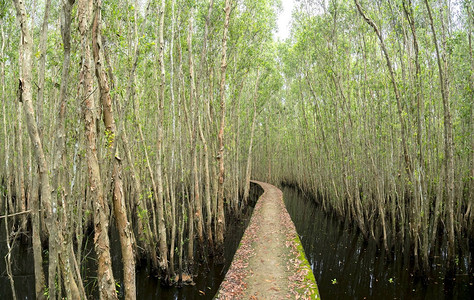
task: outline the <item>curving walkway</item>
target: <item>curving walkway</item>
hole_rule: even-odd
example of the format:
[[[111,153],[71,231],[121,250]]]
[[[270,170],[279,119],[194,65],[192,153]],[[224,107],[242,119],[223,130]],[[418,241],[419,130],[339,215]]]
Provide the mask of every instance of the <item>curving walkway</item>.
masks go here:
[[[255,181],[251,181],[258,184],[263,188],[264,192],[258,200],[248,227],[245,232],[235,256],[216,297],[218,299],[319,299],[317,287],[313,274],[305,257],[304,252],[292,221],[285,207],[281,190],[271,184]]]

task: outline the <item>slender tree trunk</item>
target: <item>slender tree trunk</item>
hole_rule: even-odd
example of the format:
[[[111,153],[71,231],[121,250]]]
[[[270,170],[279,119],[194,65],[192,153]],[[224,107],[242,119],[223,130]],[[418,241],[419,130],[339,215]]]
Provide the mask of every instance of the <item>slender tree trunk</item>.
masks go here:
[[[429,203],[426,196],[425,178],[424,177],[425,172],[424,168],[425,162],[424,163],[423,138],[424,134],[423,130],[424,126],[424,103],[422,86],[422,73],[419,58],[419,48],[415,25],[413,9],[411,0],[407,4],[405,0],[403,2],[404,11],[409,24],[412,35],[415,58],[415,89],[417,105],[417,123],[418,163],[417,170],[418,178],[414,178],[417,186],[419,198],[420,204],[420,208],[424,212],[422,217],[420,228],[423,231],[421,245],[423,270],[427,271],[429,267],[428,263],[428,252],[429,248],[428,239],[429,235],[427,230],[429,217]]]
[[[117,299],[117,295],[115,289],[115,281],[113,275],[111,261],[108,231],[109,219],[109,208],[106,200],[104,196],[103,186],[100,174],[100,169],[97,150],[96,121],[96,114],[95,116],[96,105],[94,97],[91,56],[90,41],[89,37],[91,20],[92,6],[92,0],[80,0],[78,4],[78,9],[79,31],[81,37],[82,55],[82,62],[80,78],[80,83],[82,86],[81,103],[85,127],[86,147],[86,153],[88,169],[89,187],[89,194],[92,199],[94,214],[94,245],[98,260],[98,282],[100,299]]]
[[[4,138],[3,145],[4,143],[2,160],[4,163],[1,170],[2,174],[6,176],[5,181],[5,188],[9,190],[11,188],[8,184],[9,176],[9,138],[7,134],[6,108],[5,85],[5,63],[2,59],[0,62],[0,95],[2,103],[2,121]],[[0,57],[4,57],[5,47],[5,42],[4,23],[2,18],[0,18],[0,30],[1,36]],[[0,197],[0,211],[2,210],[4,197]]]
[[[176,136],[177,132],[176,129],[176,109],[174,89],[174,49],[175,27],[175,1],[172,1],[171,16],[172,21],[171,28],[170,57],[170,87],[171,103],[172,125],[172,137],[170,169],[170,187],[171,215],[172,220],[171,229],[170,254],[169,263],[170,273],[173,282],[175,275],[175,258],[174,260],[176,239],[177,223],[176,196],[176,189],[177,187],[174,183],[174,175],[178,175],[175,172],[177,168],[176,160],[175,156],[177,140]]]
[[[3,59],[0,63],[0,73],[1,97],[3,109],[3,132],[5,140],[4,141],[4,155],[3,159],[5,170],[5,184],[4,191],[0,197],[0,211],[4,212],[5,216],[6,244],[7,244],[8,252],[4,258],[5,260],[7,274],[12,288],[12,297],[16,300],[16,292],[14,288],[14,283],[11,268],[11,253],[10,234],[8,220],[9,211],[8,207],[13,210],[12,201],[12,178],[10,166],[10,139],[7,133],[6,109],[5,84],[5,62]],[[33,246],[33,250],[35,273],[35,290],[37,299],[44,299],[43,295],[45,284],[44,279],[41,243],[39,233],[39,212],[33,208],[32,216]],[[0,57],[4,57],[5,41],[4,27],[3,20],[0,18],[0,24],[1,38],[2,42],[0,51]],[[30,199],[33,205],[39,205],[37,194],[36,195],[36,199]],[[36,184],[36,189],[33,191],[38,191],[38,184]],[[5,209],[3,209],[3,204],[5,204]],[[7,200],[3,203],[3,199]]]
[[[441,94],[443,102],[444,118],[444,125],[445,161],[445,166],[446,178],[445,185],[447,200],[446,198],[447,219],[448,251],[448,269],[453,269],[455,266],[454,262],[455,256],[455,243],[454,220],[454,202],[455,198],[454,181],[454,164],[453,147],[454,149],[453,132],[449,99],[449,92],[447,86],[446,70],[443,65],[441,54],[439,49],[436,31],[435,30],[430,6],[427,0],[425,2],[432,31],[433,42],[435,46],[438,66]]]
[[[272,175],[272,159],[273,161],[272,153],[269,151],[268,150],[269,142],[268,125],[269,124],[265,123],[265,132],[266,140],[265,144],[267,156],[267,177],[266,181],[269,182],[273,182],[271,181]]]
[[[218,248],[218,253],[221,254],[223,249],[225,226],[224,201],[224,181],[225,177],[224,158],[224,132],[225,126],[226,104],[226,89],[225,85],[226,79],[227,57],[227,39],[231,8],[231,0],[226,0],[224,9],[225,13],[224,29],[222,43],[221,77],[220,82],[220,105],[221,113],[220,128],[218,134],[219,148],[218,152],[219,168],[218,180],[217,217],[216,245]]]
[[[135,243],[133,239],[130,223],[128,222],[124,198],[121,165],[121,159],[116,156],[114,166],[114,193],[113,197],[114,201],[114,208],[122,251],[122,257],[124,277],[125,293],[125,299],[136,299],[135,267],[135,254],[133,250]]]
[[[469,50],[470,66],[470,80],[469,82],[471,106],[470,107],[470,130],[471,134],[470,139],[471,149],[471,153],[469,158],[470,162],[470,166],[469,197],[468,207],[467,212],[465,217],[467,224],[470,224],[470,228],[467,229],[470,233],[471,242],[474,246],[474,178],[474,67],[473,42],[473,36],[472,27],[474,23],[473,18],[473,14],[472,9],[466,4],[468,16],[468,35]]]
[[[54,190],[53,198],[55,207],[62,206],[64,212],[60,215],[61,219],[61,228],[58,232],[56,243],[59,249],[60,269],[64,277],[64,283],[67,294],[81,299],[86,297],[84,290],[82,280],[75,277],[71,263],[71,258],[69,248],[72,247],[71,229],[74,226],[67,226],[71,211],[68,208],[66,197],[66,188],[67,184],[64,169],[66,165],[65,156],[66,143],[65,122],[67,99],[67,91],[70,61],[70,53],[71,49],[70,40],[71,12],[75,0],[68,0],[63,2],[61,24],[61,31],[64,53],[59,98],[59,102],[54,154],[52,176],[52,182]],[[40,69],[43,74],[39,74],[43,81],[43,85],[40,85],[38,94],[43,93],[44,85],[44,62],[40,62]],[[45,51],[45,46],[41,44],[46,41],[40,41],[41,52]],[[43,31],[47,26],[47,21],[43,22]],[[42,105],[38,107],[38,111],[42,111]],[[47,15],[45,11],[45,19],[47,19]],[[39,97],[37,101],[43,101]],[[60,197],[60,202],[57,201]]]
[[[165,91],[165,77],[164,54],[164,17],[166,4],[166,0],[162,0],[159,10],[159,14],[160,22],[158,34],[159,42],[158,62],[160,70],[159,95],[158,103],[159,107],[158,112],[158,124],[157,129],[158,133],[157,142],[157,186],[158,190],[157,199],[158,227],[159,240],[160,266],[162,270],[166,275],[166,281],[169,280],[168,258],[167,241],[167,237],[164,216],[163,194],[162,163],[163,121],[163,114]]]
[[[16,180],[16,208],[19,211],[25,211],[26,209],[25,181],[24,168],[23,142],[23,118],[22,103],[18,101],[17,110],[17,130],[15,138],[16,142],[17,155]],[[20,218],[23,230],[26,224],[25,222],[26,220],[24,214]],[[12,210],[15,210],[15,207],[11,207]],[[17,218],[15,216],[14,220]]]
[[[405,121],[403,117],[403,111],[401,103],[401,98],[400,93],[398,89],[394,71],[392,65],[390,58],[383,39],[382,35],[377,26],[370,18],[366,16],[361,7],[358,0],[354,0],[358,10],[360,14],[364,19],[368,25],[370,25],[374,30],[380,42],[380,45],[384,54],[387,66],[390,76],[397,103],[397,109],[399,121],[401,129],[401,140],[405,163],[405,169],[410,178],[412,173],[412,168],[410,160],[408,153],[408,149],[406,139],[406,127]]]
[[[146,203],[144,199],[143,191],[138,172],[136,166],[136,162],[132,156],[127,130],[125,123],[126,120],[124,111],[122,109],[119,101],[116,101],[117,109],[121,119],[119,132],[121,132],[120,136],[125,153],[126,160],[131,174],[137,200],[134,202],[138,204],[138,216],[137,220],[139,239],[144,242],[147,254],[150,255],[153,268],[158,268],[158,258],[155,249],[154,235],[150,225],[150,221]],[[136,74],[136,70],[138,65],[139,51],[138,42],[137,17],[137,9],[134,10],[135,26],[135,39],[133,64],[129,76],[125,98],[131,103],[134,103],[135,111],[134,109],[135,122],[139,131],[142,143],[144,144],[143,136],[140,123],[138,121],[138,105],[135,100],[134,93]],[[144,148],[145,156],[146,156],[147,166],[149,166],[148,154],[145,146]],[[103,52],[107,63],[108,61],[107,52]],[[152,177],[152,187],[155,187],[153,176]],[[111,76],[111,81],[115,81],[112,77],[113,73],[109,72]],[[148,15],[148,11],[149,5],[147,5],[147,10],[145,15]],[[143,31],[144,22],[139,32]],[[151,167],[147,168],[152,175]],[[109,62],[107,68],[111,68]],[[137,2],[134,7],[138,7]]]
[[[43,262],[41,241],[40,230],[40,204],[38,195],[39,189],[39,178],[38,168],[34,168],[34,173],[31,190],[32,190],[30,201],[31,201],[31,206],[33,211],[31,216],[32,218],[32,239],[34,260],[35,276],[35,290],[37,299],[46,299],[45,294],[45,287],[46,287],[44,274],[43,267]]]
[[[109,159],[113,159],[113,180],[114,184],[113,193],[113,204],[121,246],[124,272],[125,299],[136,299],[135,271],[135,254],[133,248],[135,244],[131,227],[127,215],[126,207],[124,201],[123,185],[121,171],[121,160],[116,153],[110,153]],[[99,23],[101,22],[101,0],[95,0],[95,11],[93,20],[92,35],[93,53],[95,64],[95,71],[97,79],[99,83],[99,89],[106,135],[108,145],[112,150],[116,148],[116,137],[117,133],[112,106],[112,102],[108,80],[104,69],[102,65],[103,64],[100,53]]]
[[[202,200],[200,194],[200,189],[198,169],[197,150],[197,136],[199,111],[198,98],[196,90],[193,55],[193,47],[192,40],[194,16],[194,7],[192,7],[190,12],[189,27],[187,39],[188,47],[188,55],[190,86],[190,99],[192,124],[191,141],[192,172],[193,188],[192,187],[193,192],[194,216],[200,246],[204,247],[204,230],[202,212]]]
[[[157,187],[154,174],[152,170],[147,148],[144,137],[141,125],[139,121],[138,108],[139,105],[136,97],[133,98],[134,108],[134,122],[138,129],[138,132],[143,149],[147,170],[149,174],[151,182],[153,194],[153,197],[156,199],[158,193],[157,191]],[[150,231],[150,235],[153,239],[146,242],[151,244],[151,246],[155,247],[157,234],[158,236],[156,225],[157,225],[156,218],[156,213],[154,208],[155,206],[152,201],[151,205],[153,232]],[[146,203],[143,208],[144,209],[148,208],[147,207]],[[159,261],[157,265],[160,265]]]
[[[44,94],[45,72],[46,57],[46,53],[48,30],[48,25],[50,8],[51,0],[46,0],[45,4],[43,21],[42,25],[42,29],[40,35],[39,49],[40,57],[38,67],[38,89],[37,110],[37,120],[38,128],[41,138],[43,133],[43,112]]]
[[[8,218],[9,220],[8,214],[9,216],[8,202],[6,202],[5,216],[4,220],[4,224],[6,232],[6,243],[8,252],[7,253],[4,258],[6,269],[6,271],[9,281],[12,294],[12,299],[15,300],[17,299],[16,291],[15,286],[12,269],[11,254],[13,245],[11,243],[11,237],[9,227]],[[13,237],[13,241],[17,240]],[[14,209],[12,206],[10,209]]]
[[[204,173],[204,188],[206,203],[206,225],[207,237],[210,251],[212,251],[214,245],[213,241],[212,222],[212,213],[211,208],[212,210],[211,197],[210,177],[209,162],[209,152],[207,140],[205,138],[200,120],[198,120],[199,126],[199,132],[203,146]]]
[[[209,152],[209,146],[203,129],[203,125],[199,116],[198,117],[198,124],[199,134],[203,147],[204,176],[204,202],[206,210],[206,230],[208,246],[209,249],[212,253],[214,246],[212,224],[212,217],[213,219],[212,211],[211,182],[209,162],[210,157]],[[205,87],[205,82],[204,78],[209,78],[208,74],[205,71],[207,67],[207,46],[209,30],[210,21],[213,8],[214,0],[209,0],[208,12],[207,14],[204,31],[203,43],[201,55],[201,61],[200,72],[202,89],[200,96],[201,98],[206,95],[204,85]],[[204,103],[203,102],[204,120],[204,126],[206,126],[206,112],[208,112]],[[210,100],[208,98],[205,104],[209,104]]]
[[[257,107],[258,91],[260,72],[257,68],[257,72],[255,84],[255,88],[253,96],[253,115],[250,136],[250,141],[248,151],[246,170],[245,176],[245,180],[243,200],[243,205],[246,205],[249,197],[250,183],[251,172],[252,166],[252,150],[257,116]]]
[[[178,283],[179,287],[182,283],[183,266],[184,240],[184,231],[185,223],[184,225],[185,212],[184,205],[186,197],[184,187],[185,183],[184,174],[184,170],[180,167],[179,174],[180,184],[181,200],[179,204],[180,208],[178,212],[179,221],[178,222],[178,273],[179,271]],[[184,146],[183,139],[184,136],[182,128],[181,105],[178,105],[178,122],[179,142],[179,161],[181,166],[183,166],[183,150]],[[179,55],[179,77],[182,77],[182,65],[181,52],[180,47],[178,47]],[[183,102],[185,97],[181,98]],[[179,94],[178,92],[178,96],[181,97]]]
[[[234,117],[235,115],[235,143],[234,164],[234,168],[233,175],[234,179],[233,181],[235,186],[232,198],[231,205],[233,206],[234,214],[239,215],[244,207],[241,205],[239,209],[240,192],[241,188],[240,186],[241,170],[240,156],[241,136],[241,121],[240,114],[241,102],[240,93],[238,98],[237,96],[234,103],[235,107],[234,111],[235,111]],[[249,180],[249,190],[250,188],[250,178]]]
[[[46,212],[46,222],[48,227],[49,235],[54,238],[57,234],[57,229],[54,222],[52,205],[51,204],[51,188],[48,174],[49,170],[48,164],[43,150],[43,146],[36,123],[33,107],[31,85],[32,77],[31,73],[32,63],[32,40],[27,22],[27,13],[24,4],[21,0],[15,0],[15,5],[17,14],[17,18],[20,24],[21,31],[20,50],[20,68],[19,91],[20,97],[19,101],[23,102],[23,107],[25,111],[28,131],[36,159],[39,169],[39,174],[41,185],[41,199]],[[57,259],[54,255],[50,256],[49,283],[50,298],[55,300],[55,285],[56,265]],[[50,237],[49,242],[50,253],[56,249],[55,239]],[[39,292],[41,288],[37,287],[36,291]],[[39,299],[44,295],[38,295]]]

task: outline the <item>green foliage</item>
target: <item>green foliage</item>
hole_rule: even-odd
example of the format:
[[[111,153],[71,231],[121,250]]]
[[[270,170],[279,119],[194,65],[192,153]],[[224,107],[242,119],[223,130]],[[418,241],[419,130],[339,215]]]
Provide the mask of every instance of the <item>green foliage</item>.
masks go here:
[[[374,223],[360,225],[362,231],[378,231],[383,217],[388,228],[417,223],[422,235],[430,235],[432,222],[445,218],[439,210],[437,214],[427,213],[436,210],[435,202],[426,200],[439,198],[438,186],[441,185],[444,204],[446,167],[444,110],[435,50],[425,4],[413,2],[415,30],[418,44],[420,69],[419,75],[415,73],[415,55],[411,30],[401,3],[359,1],[364,11],[374,22],[382,34],[394,74],[394,80],[400,94],[399,108],[384,54],[380,42],[373,29],[361,18],[353,1],[330,1],[325,7],[317,3],[301,2],[293,14],[291,38],[276,45],[276,75],[281,75],[281,80],[274,78],[273,83],[278,92],[276,99],[265,105],[270,114],[266,119],[270,134],[262,130],[259,135],[266,145],[259,147],[257,151],[273,151],[259,156],[266,165],[257,168],[257,174],[266,179],[270,169],[274,180],[295,183],[306,191],[321,195],[329,211],[345,217],[355,201],[360,201],[362,219],[367,222],[367,212],[378,211],[377,201],[381,201],[386,209],[384,215],[376,214]],[[469,172],[472,150],[472,67],[467,36],[469,22],[466,11],[451,11],[433,2],[435,27],[447,73],[449,101],[452,116],[456,186],[456,195],[472,195],[471,189],[461,182]],[[402,146],[402,127],[404,127],[409,160],[412,165],[411,174],[406,169]],[[405,214],[396,208],[407,205],[413,209],[416,202],[416,214]],[[272,85],[263,85],[261,94],[268,98]],[[412,199],[421,188],[425,194],[419,202]],[[388,241],[394,243],[397,237],[391,236]],[[463,212],[455,217],[464,220]],[[463,199],[464,204],[471,199]]]
[[[106,129],[105,131],[106,143],[106,148],[111,148],[113,146],[115,138],[115,133],[111,132],[111,131]]]
[[[253,113],[253,95],[259,73],[256,103],[257,117],[253,154],[252,177],[277,183],[285,180],[297,183],[310,192],[321,196],[327,209],[342,216],[359,214],[367,222],[360,226],[361,231],[381,232],[378,227],[384,217],[389,228],[414,224],[429,236],[437,225],[430,223],[446,221],[445,212],[436,210],[436,200],[444,210],[445,168],[443,107],[434,44],[425,6],[419,1],[413,2],[414,20],[419,50],[420,74],[415,75],[415,54],[411,32],[400,1],[360,1],[365,11],[381,30],[394,71],[395,81],[401,95],[401,115],[407,131],[408,156],[413,166],[412,174],[407,174],[401,144],[402,124],[398,117],[398,106],[378,37],[359,15],[353,1],[298,1],[293,16],[290,39],[275,42],[276,13],[282,1],[272,0],[233,0],[227,47],[226,106],[224,140],[225,183],[224,190],[226,204],[232,205],[241,183],[248,150]],[[152,186],[157,183],[158,161],[162,170],[165,202],[171,206],[170,193],[185,190],[176,207],[187,202],[193,180],[191,150],[197,150],[199,186],[204,186],[204,145],[200,135],[200,129],[207,143],[212,192],[217,191],[217,154],[219,149],[217,135],[220,124],[220,84],[225,0],[216,0],[208,19],[209,1],[166,1],[164,28],[164,87],[160,86],[158,1],[103,1],[100,31],[102,36],[101,61],[107,72],[117,129],[117,136],[104,128],[99,102],[93,110],[100,146],[97,153],[104,182],[109,181],[106,159],[107,151],[116,142],[121,154],[125,147],[120,135],[127,133],[129,146],[123,158],[123,181],[131,186],[133,168],[143,189],[143,194],[133,198],[134,188],[127,190],[133,200],[156,205]],[[71,32],[71,63],[66,82],[61,82],[63,50],[60,22],[63,2],[51,7],[46,53],[41,53],[38,47],[44,2],[40,2],[33,23],[32,92],[35,101],[38,91],[38,58],[46,54],[44,127],[41,139],[51,169],[59,121],[59,86],[66,85],[64,161],[68,162],[59,173],[72,183],[72,175],[78,184],[63,187],[72,203],[84,203],[73,208],[75,214],[82,208],[83,223],[91,220],[93,209],[82,197],[89,197],[87,161],[92,149],[86,148],[82,110],[82,87],[81,67],[85,59],[77,27],[78,4],[73,6]],[[473,194],[468,181],[472,155],[473,72],[468,37],[473,22],[466,13],[471,1],[461,1],[457,14],[431,0],[434,10],[434,24],[445,65],[452,119],[457,197]],[[22,123],[22,144],[17,140],[19,123],[16,101],[18,92],[20,31],[12,1],[0,0],[0,19],[5,38],[5,48],[1,60],[5,67],[4,93],[1,100],[3,140],[8,140],[11,170],[32,170],[35,160],[30,151],[37,146],[28,141],[26,123]],[[194,7],[192,39],[196,92],[191,103],[190,51],[187,39],[191,16]],[[153,212],[135,203],[140,221],[147,221]],[[184,222],[191,222],[194,215],[185,205],[184,211],[175,214]],[[413,196],[422,183],[425,194],[415,210]],[[464,203],[455,219],[466,225]],[[157,146],[159,125],[163,133],[160,151]],[[19,153],[31,159],[18,166]],[[14,190],[14,186],[1,186],[0,191]],[[92,86],[97,97],[97,82],[94,76]],[[377,201],[386,209],[382,216]],[[163,103],[163,115],[159,114],[159,103]],[[387,239],[396,243],[397,237],[392,236]],[[1,167],[0,178],[7,176]],[[208,39],[204,40],[207,21]],[[162,87],[165,99],[159,99]]]
[[[116,293],[119,294],[120,292],[121,286],[120,281],[115,280],[117,281],[115,281]]]
[[[4,20],[3,19],[7,13],[8,8],[7,3],[11,3],[11,1],[4,0],[0,0],[0,20]]]

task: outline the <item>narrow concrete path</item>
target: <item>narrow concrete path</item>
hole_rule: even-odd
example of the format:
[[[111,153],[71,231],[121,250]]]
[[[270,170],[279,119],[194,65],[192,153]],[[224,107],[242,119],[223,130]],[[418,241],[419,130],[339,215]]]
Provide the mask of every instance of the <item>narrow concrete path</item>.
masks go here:
[[[261,186],[265,190],[256,205],[248,227],[245,232],[241,242],[216,298],[223,299],[319,299],[317,286],[298,237],[293,223],[284,205],[282,192],[276,187],[268,183],[253,181]]]

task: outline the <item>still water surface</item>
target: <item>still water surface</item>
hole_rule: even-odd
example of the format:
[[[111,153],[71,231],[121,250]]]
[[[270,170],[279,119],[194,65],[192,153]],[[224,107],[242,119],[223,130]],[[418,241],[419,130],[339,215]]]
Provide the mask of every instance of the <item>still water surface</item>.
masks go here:
[[[322,299],[474,299],[474,275],[468,271],[469,252],[459,259],[460,271],[454,278],[444,279],[445,271],[441,253],[435,257],[433,262],[434,270],[426,281],[413,277],[409,261],[399,253],[395,253],[392,261],[386,262],[384,251],[379,251],[374,242],[364,243],[361,235],[343,224],[335,218],[324,213],[313,200],[292,188],[283,188],[285,204],[300,236],[307,258],[311,265],[317,282]]]
[[[396,253],[392,261],[386,262],[384,251],[379,251],[374,243],[364,243],[361,235],[345,226],[335,218],[324,213],[315,202],[294,189],[283,187],[285,203],[302,241],[305,252],[314,272],[322,299],[470,299],[474,299],[474,275],[468,272],[470,252],[460,258],[461,271],[452,279],[444,279],[443,252],[437,254],[433,262],[434,269],[428,280],[421,280],[414,277],[406,257]],[[195,279],[196,285],[181,288],[161,286],[158,279],[152,276],[146,268],[139,269],[137,273],[137,299],[212,299],[225,275],[248,222],[251,211],[248,211],[245,217],[239,221],[229,222],[225,248],[226,264],[214,264],[211,259],[209,266],[202,264],[198,266],[198,275]],[[34,299],[34,276],[31,244],[25,244],[17,241],[12,252],[13,270],[18,299]],[[0,228],[0,299],[11,299],[10,285],[6,275],[4,257],[7,251],[4,237],[5,229],[2,221]],[[117,234],[112,231],[111,237],[114,271],[116,278],[121,278],[120,247]],[[86,287],[94,284],[94,274],[89,273],[96,267],[92,264],[88,269],[85,283]],[[253,198],[257,199],[260,192],[253,187]]]
[[[224,263],[215,263],[211,257],[208,262],[196,263],[196,275],[193,280],[195,284],[179,288],[174,286],[168,287],[161,285],[159,279],[152,275],[146,266],[137,267],[136,281],[137,299],[184,299],[188,300],[197,299],[204,300],[213,298],[217,291],[223,279],[250,219],[252,211],[256,201],[263,191],[258,185],[251,184],[249,205],[238,219],[227,215],[226,222],[227,226],[226,231],[224,251]],[[35,281],[33,263],[33,253],[29,231],[21,235],[12,246],[11,257],[14,282],[17,299],[35,299]],[[89,232],[84,238],[85,242],[83,248],[81,270],[84,285],[90,299],[98,299],[98,292],[96,276],[96,261],[93,246],[93,232]],[[0,224],[0,300],[13,298],[10,283],[7,275],[4,257],[8,252],[5,235],[5,228],[4,219]],[[120,299],[124,299],[124,287],[121,278],[123,278],[119,237],[116,229],[112,227],[110,233],[112,263]],[[47,270],[47,255],[44,255],[44,270]],[[196,252],[195,257],[199,257]],[[10,225],[13,220],[11,217]]]

